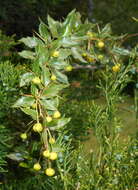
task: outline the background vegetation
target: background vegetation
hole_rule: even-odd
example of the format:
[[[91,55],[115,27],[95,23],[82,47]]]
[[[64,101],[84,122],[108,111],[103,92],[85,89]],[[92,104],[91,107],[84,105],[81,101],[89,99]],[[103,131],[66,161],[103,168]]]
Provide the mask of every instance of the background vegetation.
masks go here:
[[[138,119],[138,67],[137,48],[138,38],[137,29],[138,23],[133,20],[132,17],[137,17],[138,3],[136,0],[114,1],[102,0],[104,1],[96,0],[75,0],[53,0],[49,1],[41,0],[27,0],[23,1],[5,0],[0,3],[0,76],[0,172],[0,188],[3,190],[24,190],[41,189],[55,190],[55,186],[58,190],[64,187],[65,190],[73,189],[78,190],[92,189],[97,190],[111,189],[130,190],[135,188],[138,182],[137,169],[137,126],[136,119]],[[65,162],[61,159],[57,165],[57,169],[64,175],[45,180],[45,175],[37,174],[30,169],[28,173],[28,166],[25,161],[31,159],[36,154],[40,144],[30,144],[32,151],[30,156],[26,150],[28,143],[21,140],[20,135],[26,129],[26,125],[30,122],[30,117],[21,112],[19,109],[12,108],[13,103],[18,99],[19,95],[29,92],[29,87],[19,87],[20,76],[26,72],[31,70],[31,61],[23,59],[19,56],[18,52],[24,49],[24,45],[18,40],[22,37],[31,36],[38,30],[40,19],[47,24],[47,14],[49,14],[54,18],[63,21],[69,12],[75,8],[81,13],[83,22],[87,17],[94,24],[98,24],[100,28],[104,27],[106,23],[111,23],[114,36],[128,34],[120,44],[132,53],[133,62],[129,71],[127,74],[130,80],[126,80],[122,91],[116,96],[117,101],[109,99],[114,95],[113,91],[108,91],[110,95],[107,100],[104,87],[106,82],[110,82],[111,77],[109,71],[106,73],[108,81],[104,82],[105,78],[101,73],[100,65],[96,65],[96,69],[90,69],[86,67],[79,68],[75,66],[75,68],[71,73],[67,73],[71,85],[63,91],[63,98],[60,103],[59,108],[66,116],[72,118],[67,127],[64,134],[57,140],[63,145]],[[102,142],[100,138],[104,131],[96,131],[95,122],[101,123],[100,117],[104,121],[100,126],[104,128],[106,123],[110,124],[109,115],[114,112],[115,116],[111,125],[116,127],[114,132],[117,134],[121,132],[121,136],[113,140],[104,138]],[[124,118],[128,115],[133,114],[132,129],[128,130],[129,126],[124,129],[130,132],[125,132],[122,127],[127,121]],[[125,116],[117,118],[118,114],[119,104],[123,104],[120,109],[121,114],[123,110]],[[129,63],[130,59],[127,56],[123,59],[126,67]],[[80,142],[85,145],[85,151],[79,146]],[[98,88],[100,79],[104,84],[99,87]],[[126,108],[125,103],[130,100],[130,103]],[[112,153],[111,155],[107,154],[109,148]],[[37,139],[37,136],[31,136],[31,139]],[[24,160],[20,152],[23,152]],[[96,121],[94,118],[99,114]],[[98,156],[99,162],[96,161]],[[108,104],[111,100],[112,104]],[[131,134],[131,138],[127,136]],[[89,158],[86,162],[86,157]],[[31,165],[34,162],[30,161]],[[114,111],[108,112],[110,110]]]

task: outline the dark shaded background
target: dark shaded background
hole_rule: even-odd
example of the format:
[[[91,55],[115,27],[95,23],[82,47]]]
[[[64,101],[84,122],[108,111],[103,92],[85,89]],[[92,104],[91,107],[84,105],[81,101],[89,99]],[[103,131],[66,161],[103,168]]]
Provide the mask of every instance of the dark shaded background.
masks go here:
[[[72,9],[76,8],[81,13],[84,18],[88,17],[92,22],[97,22],[102,25],[111,22],[113,30],[116,34],[128,33],[132,34],[137,33],[138,29],[138,25],[131,17],[138,17],[138,0],[121,0],[123,1],[117,0],[78,0],[23,0],[25,1],[19,0],[0,0],[0,29],[4,31],[6,34],[10,35],[15,34],[19,38],[23,36],[31,35],[33,30],[37,30],[38,25],[39,21],[39,18],[46,22],[47,13],[56,19],[60,20],[64,18]],[[132,39],[133,43],[138,42],[138,38],[136,36],[135,39]]]

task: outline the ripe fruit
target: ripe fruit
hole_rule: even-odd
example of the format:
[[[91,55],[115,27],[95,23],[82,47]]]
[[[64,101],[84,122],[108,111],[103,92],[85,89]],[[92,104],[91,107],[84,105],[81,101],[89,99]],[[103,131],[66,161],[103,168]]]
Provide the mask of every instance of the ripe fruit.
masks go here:
[[[86,53],[82,53],[83,58],[84,57],[87,57],[87,54]]]
[[[20,161],[19,166],[24,168],[28,168],[28,167],[27,163],[23,162],[21,162]]]
[[[55,111],[53,117],[57,119],[58,118],[62,115],[61,114],[59,111]]]
[[[86,35],[91,38],[94,37],[93,33],[89,31],[88,31]]]
[[[56,76],[53,74],[52,73],[51,80],[55,81],[56,80]]]
[[[69,72],[72,71],[73,67],[70,65],[66,67],[65,70]]]
[[[45,150],[44,152],[43,150],[43,156],[47,158],[49,158],[50,154],[50,151],[49,150]]]
[[[56,160],[58,157],[57,153],[55,152],[51,152],[49,158],[51,160]]]
[[[33,103],[31,107],[34,109],[38,108],[37,107],[37,104],[35,102],[34,105]]]
[[[51,122],[52,121],[52,117],[48,116],[47,115],[46,120],[47,122]]]
[[[37,123],[33,126],[33,130],[36,132],[40,132],[44,129],[43,128],[41,123]]]
[[[51,144],[54,144],[55,143],[55,139],[51,137],[49,140],[50,145]]]
[[[88,56],[87,58],[86,58],[88,62],[94,62],[94,59],[93,58]]]
[[[104,46],[104,42],[103,41],[99,41],[97,45],[99,48],[103,48]]]
[[[53,176],[55,174],[55,170],[51,168],[47,168],[45,171],[45,174],[48,176]]]
[[[41,82],[40,78],[38,77],[34,77],[32,80],[33,83],[36,84],[40,84]]]
[[[22,133],[20,136],[23,140],[27,139],[27,134],[26,133]]]
[[[120,69],[120,64],[116,64],[116,65],[112,67],[113,72],[118,72]]]
[[[59,51],[54,51],[52,55],[54,57],[58,57],[59,55]]]
[[[33,169],[37,171],[39,171],[41,169],[41,165],[39,163],[35,163],[37,164],[34,164]]]
[[[102,55],[98,55],[98,59],[101,60],[105,57]]]

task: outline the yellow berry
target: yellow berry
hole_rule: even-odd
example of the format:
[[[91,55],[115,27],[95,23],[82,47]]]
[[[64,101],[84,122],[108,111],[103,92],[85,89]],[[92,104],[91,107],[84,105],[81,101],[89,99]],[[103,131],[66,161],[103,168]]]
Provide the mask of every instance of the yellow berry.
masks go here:
[[[82,56],[85,57],[88,55],[86,53],[82,53]]]
[[[93,58],[88,56],[87,59],[88,62],[93,62],[95,60]]]
[[[103,41],[99,41],[97,45],[99,48],[103,48],[104,46],[104,42]]]
[[[54,144],[55,143],[55,139],[51,137],[49,140],[50,145],[51,144]]]
[[[33,169],[37,171],[39,171],[41,169],[41,165],[39,163],[35,163],[37,164],[34,164]]]
[[[22,133],[20,136],[23,140],[27,139],[27,134],[26,133]]]
[[[120,64],[116,64],[116,65],[112,67],[113,72],[118,72],[120,69]]]
[[[56,160],[58,157],[57,153],[55,152],[51,152],[49,158],[51,160]]]
[[[48,116],[47,115],[46,120],[47,122],[51,122],[52,121],[52,117]]]
[[[51,80],[55,81],[56,80],[56,76],[53,74],[52,73]]]
[[[58,57],[59,55],[59,51],[54,51],[52,55],[54,57]]]
[[[43,156],[47,158],[49,158],[50,154],[50,151],[49,150],[45,150],[44,152],[43,150]]]
[[[53,176],[55,174],[55,170],[51,168],[47,168],[45,171],[45,174],[48,176]]]
[[[55,111],[53,117],[56,118],[60,118],[61,117],[61,113],[59,111]]]
[[[40,84],[41,82],[40,78],[38,77],[34,77],[32,80],[33,83],[36,84]]]
[[[73,67],[70,65],[66,67],[65,70],[69,72],[72,71]]]
[[[102,55],[98,55],[98,59],[101,60],[105,57]]]
[[[37,123],[33,126],[33,130],[36,132],[40,132],[44,129],[43,128],[41,123]]]
[[[88,31],[86,35],[91,38],[94,37],[93,33],[89,31]]]
[[[28,168],[28,167],[27,163],[23,162],[21,162],[20,161],[19,166],[24,168]]]
[[[37,104],[35,102],[34,105],[33,103],[31,107],[34,109],[38,108],[37,107]]]

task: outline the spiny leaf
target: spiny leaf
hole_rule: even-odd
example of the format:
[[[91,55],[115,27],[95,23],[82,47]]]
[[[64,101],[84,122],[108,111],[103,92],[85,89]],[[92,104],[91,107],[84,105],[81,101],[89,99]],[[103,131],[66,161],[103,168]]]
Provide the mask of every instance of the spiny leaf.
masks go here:
[[[68,80],[67,76],[59,71],[55,70],[55,74],[57,78],[57,80],[63,83],[64,83],[68,84]]]
[[[71,47],[72,54],[74,58],[82,62],[87,63],[83,58],[80,53],[79,54],[78,48],[73,47],[72,49]]]
[[[21,76],[20,83],[20,87],[22,87],[29,83],[33,78],[34,77],[33,73],[27,72],[29,73],[25,73]]]
[[[27,97],[29,96],[26,97],[22,96],[21,98],[17,100],[13,106],[14,107],[27,107],[32,105],[35,101],[36,100],[32,97]]]
[[[39,27],[39,32],[42,37],[46,40],[51,41],[51,39],[48,29],[47,25],[41,21]]]
[[[25,43],[24,44],[30,48],[35,48],[33,47],[37,46],[37,38],[33,37],[25,37],[27,38],[22,38],[18,41]]]
[[[55,84],[51,84],[43,91],[42,96],[51,97],[57,96],[57,95],[59,92],[60,91],[64,88],[65,88],[69,85]]]
[[[21,108],[22,111],[33,118],[35,120],[37,120],[37,114],[36,110],[28,108]]]
[[[58,98],[53,98],[55,99],[48,100],[44,98],[45,99],[41,99],[40,101],[41,103],[46,109],[51,110],[57,110],[58,105],[59,103]]]
[[[26,59],[33,59],[31,60],[35,59],[35,53],[31,51],[24,50],[21,52],[19,52],[19,55]]]

